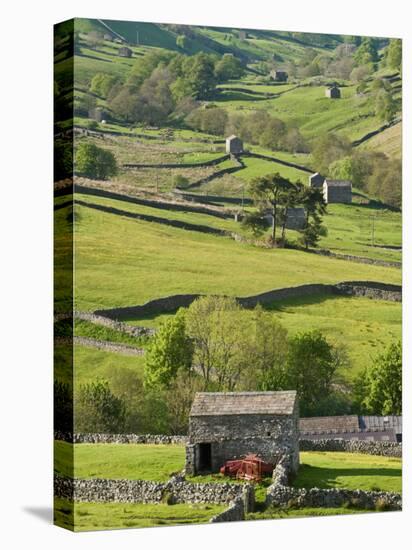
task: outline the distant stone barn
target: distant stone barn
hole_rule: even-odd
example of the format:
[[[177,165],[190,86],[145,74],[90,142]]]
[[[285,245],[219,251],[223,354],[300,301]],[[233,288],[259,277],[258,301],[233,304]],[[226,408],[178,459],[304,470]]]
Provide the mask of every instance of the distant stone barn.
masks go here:
[[[326,97],[330,98],[335,99],[341,98],[341,93],[339,88],[335,85],[334,86],[328,87],[325,92]]]
[[[307,222],[305,209],[302,207],[289,207],[286,211],[286,229],[297,230],[301,230],[305,228]]]
[[[264,460],[274,465],[282,455],[289,455],[292,469],[296,472],[299,465],[299,422],[298,401],[295,391],[280,391],[278,392],[247,392],[197,393],[193,402],[189,419],[189,439],[186,449],[186,472],[191,475],[206,472],[218,472],[220,468],[227,460],[239,458],[249,453],[256,453]]]
[[[118,53],[119,56],[128,58],[132,57],[132,53],[133,53],[131,49],[125,46],[119,48]]]
[[[351,181],[345,180],[335,180],[325,179],[323,186],[323,193],[324,199],[326,203],[352,203],[352,185]]]
[[[234,135],[232,135],[226,138],[226,151],[227,153],[235,155],[240,154],[243,152],[243,143],[241,139]]]
[[[278,82],[287,82],[288,78],[288,73],[284,71],[276,70],[271,70],[270,73],[270,78]]]
[[[318,188],[322,188],[324,183],[325,179],[320,173],[317,172],[309,176],[309,186],[311,187]]]

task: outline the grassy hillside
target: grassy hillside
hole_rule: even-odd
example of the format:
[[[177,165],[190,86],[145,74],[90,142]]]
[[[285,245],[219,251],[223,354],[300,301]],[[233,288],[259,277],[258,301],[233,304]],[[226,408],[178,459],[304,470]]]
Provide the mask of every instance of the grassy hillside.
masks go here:
[[[240,99],[220,100],[216,102],[230,111],[241,110],[245,112],[262,109],[292,125],[296,125],[306,138],[313,138],[321,133],[334,131],[345,135],[352,140],[358,139],[369,131],[374,130],[381,125],[380,121],[374,116],[373,105],[368,96],[357,96],[355,86],[351,85],[341,88],[342,96],[341,100],[333,100],[325,97],[325,86],[301,86],[281,95],[277,98],[257,101],[249,101]]]
[[[76,242],[76,309],[86,310],[138,304],[157,297],[173,294],[196,292],[205,292],[243,296],[276,288],[314,282],[336,282],[344,280],[371,280],[396,283],[401,282],[401,272],[396,269],[359,264],[326,258],[293,250],[256,248],[250,245],[240,244],[228,238],[217,237],[136,220],[127,219],[111,214],[93,211],[82,207],[77,207]],[[191,262],[189,258],[196,258],[196,262]]]
[[[402,155],[402,123],[400,122],[378,134],[365,142],[359,147],[362,149],[382,152],[386,154],[391,158],[400,159]]]
[[[317,329],[321,331],[331,342],[344,346],[347,350],[350,362],[350,372],[341,373],[347,378],[351,378],[369,365],[374,357],[391,342],[402,337],[402,307],[400,303],[372,300],[365,298],[334,297],[322,295],[283,301],[268,308],[273,311],[276,316],[288,330],[290,334]]]

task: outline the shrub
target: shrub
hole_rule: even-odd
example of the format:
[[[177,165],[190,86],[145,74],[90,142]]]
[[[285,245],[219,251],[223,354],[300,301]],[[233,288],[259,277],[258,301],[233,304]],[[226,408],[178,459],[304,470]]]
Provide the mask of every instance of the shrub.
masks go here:
[[[82,142],[77,149],[75,159],[75,171],[80,174],[97,179],[107,179],[117,173],[117,165],[115,157],[111,152],[90,143]]]
[[[108,382],[103,380],[98,380],[91,383],[81,385],[76,396],[75,409],[75,431],[82,433],[122,433],[125,425],[125,406],[123,400],[117,397],[111,392]]]
[[[189,179],[181,175],[175,175],[172,181],[173,183],[173,187],[186,188],[187,188],[190,182],[189,183]]]
[[[87,123],[87,128],[91,130],[95,130],[99,128],[99,125],[97,121],[95,120],[89,120]]]

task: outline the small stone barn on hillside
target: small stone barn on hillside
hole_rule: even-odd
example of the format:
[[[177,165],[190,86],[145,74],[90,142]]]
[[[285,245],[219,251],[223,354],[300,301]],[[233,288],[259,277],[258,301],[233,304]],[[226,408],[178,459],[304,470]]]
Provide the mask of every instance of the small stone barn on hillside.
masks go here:
[[[128,58],[132,57],[132,53],[133,53],[131,49],[125,46],[121,47],[120,47],[118,51],[118,55],[122,57],[126,57]]]
[[[331,86],[326,89],[325,92],[326,97],[334,99],[341,98],[341,93],[339,88],[335,85],[333,86]]]
[[[227,153],[235,155],[240,154],[243,152],[243,143],[241,139],[234,135],[232,135],[226,138],[226,151]]]
[[[306,215],[304,207],[288,207],[286,213],[286,229],[299,230],[305,228],[306,224]]]
[[[186,473],[193,475],[204,472],[218,472],[220,468],[227,460],[239,458],[248,453],[256,453],[264,460],[273,464],[283,455],[289,455],[292,470],[296,472],[299,465],[299,423],[298,400],[295,391],[281,391],[277,392],[247,392],[197,393],[193,402],[189,418],[189,439],[186,449]]]
[[[288,73],[284,71],[276,70],[271,70],[270,73],[270,78],[278,82],[287,82],[288,78]]]
[[[351,181],[345,180],[333,180],[325,179],[323,186],[323,193],[324,199],[326,203],[352,203],[352,185]]]
[[[325,179],[320,173],[317,172],[309,176],[309,186],[312,187],[318,188],[322,188],[324,183]]]

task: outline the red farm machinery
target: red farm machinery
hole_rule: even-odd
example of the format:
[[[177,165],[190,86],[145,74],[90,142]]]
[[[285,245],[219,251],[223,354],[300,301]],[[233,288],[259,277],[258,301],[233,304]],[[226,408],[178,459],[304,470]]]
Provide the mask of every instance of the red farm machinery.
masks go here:
[[[227,476],[250,481],[259,482],[261,481],[263,477],[271,475],[274,468],[273,464],[268,463],[264,461],[256,454],[249,454],[239,459],[226,461],[224,465],[220,469],[220,473]]]

